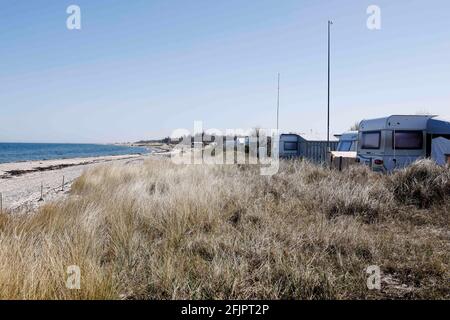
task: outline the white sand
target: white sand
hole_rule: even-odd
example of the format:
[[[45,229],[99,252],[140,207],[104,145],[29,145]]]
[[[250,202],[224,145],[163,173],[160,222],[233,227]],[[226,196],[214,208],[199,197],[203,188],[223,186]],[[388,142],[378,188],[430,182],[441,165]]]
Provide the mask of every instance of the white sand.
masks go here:
[[[109,156],[84,158],[21,162],[13,163],[0,164],[0,193],[2,193],[2,203],[3,209],[8,209],[14,211],[34,211],[40,204],[65,197],[70,189],[72,182],[88,168],[101,164],[109,162],[128,164],[141,162],[149,155],[124,155],[122,156]],[[41,182],[43,185],[43,194],[44,201],[39,201],[41,194]],[[63,175],[64,177],[64,192],[62,189]]]

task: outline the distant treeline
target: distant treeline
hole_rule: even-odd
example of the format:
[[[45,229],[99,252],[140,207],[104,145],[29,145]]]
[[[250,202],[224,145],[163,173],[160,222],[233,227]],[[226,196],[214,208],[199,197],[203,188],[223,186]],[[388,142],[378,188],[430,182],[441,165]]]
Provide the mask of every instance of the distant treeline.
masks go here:
[[[209,135],[205,132],[199,133],[195,135],[187,135],[181,136],[177,138],[166,137],[161,139],[141,140],[134,143],[138,145],[141,144],[150,144],[154,143],[167,144],[178,144],[184,141],[191,141],[192,143],[195,141],[202,141],[206,145],[211,143],[217,141],[222,138],[224,142],[227,141],[235,141],[241,138],[254,137],[266,136],[261,129],[255,128],[247,135],[235,135],[221,136]],[[266,137],[270,143],[271,138],[270,137]]]

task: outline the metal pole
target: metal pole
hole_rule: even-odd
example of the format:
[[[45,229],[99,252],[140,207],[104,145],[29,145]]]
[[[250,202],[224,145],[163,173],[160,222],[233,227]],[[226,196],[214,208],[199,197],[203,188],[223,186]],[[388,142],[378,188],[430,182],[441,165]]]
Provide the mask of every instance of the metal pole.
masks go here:
[[[278,85],[277,102],[277,133],[279,129],[279,110],[280,94],[280,73],[278,73]]]
[[[328,21],[328,94],[327,113],[327,148],[329,152],[330,150],[330,30],[332,23],[332,21]]]

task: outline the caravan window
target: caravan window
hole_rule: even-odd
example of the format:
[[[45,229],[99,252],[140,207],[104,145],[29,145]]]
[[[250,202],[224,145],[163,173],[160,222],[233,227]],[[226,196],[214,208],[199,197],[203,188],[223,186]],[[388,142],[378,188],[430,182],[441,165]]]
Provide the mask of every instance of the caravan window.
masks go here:
[[[379,131],[374,131],[372,132],[363,132],[362,135],[361,144],[362,142],[361,148],[364,149],[379,149],[380,147],[381,132]]]
[[[353,151],[352,148],[352,141],[340,141],[338,147],[338,151]]]
[[[422,149],[423,147],[423,135],[422,131],[394,131],[393,134],[393,141],[392,145],[393,145],[395,149],[407,149],[411,150],[418,149]]]
[[[297,151],[298,147],[298,146],[297,142],[284,142],[284,150],[287,151]]]

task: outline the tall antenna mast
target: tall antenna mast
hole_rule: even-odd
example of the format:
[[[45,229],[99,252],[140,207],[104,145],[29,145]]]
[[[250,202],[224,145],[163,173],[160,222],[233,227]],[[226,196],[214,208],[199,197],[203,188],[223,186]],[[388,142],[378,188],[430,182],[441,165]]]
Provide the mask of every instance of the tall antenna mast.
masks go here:
[[[327,151],[330,151],[330,29],[333,22],[329,20],[328,23],[328,94],[327,113]]]
[[[280,94],[280,73],[278,73],[278,85],[277,102],[277,132],[279,129],[279,110]]]

